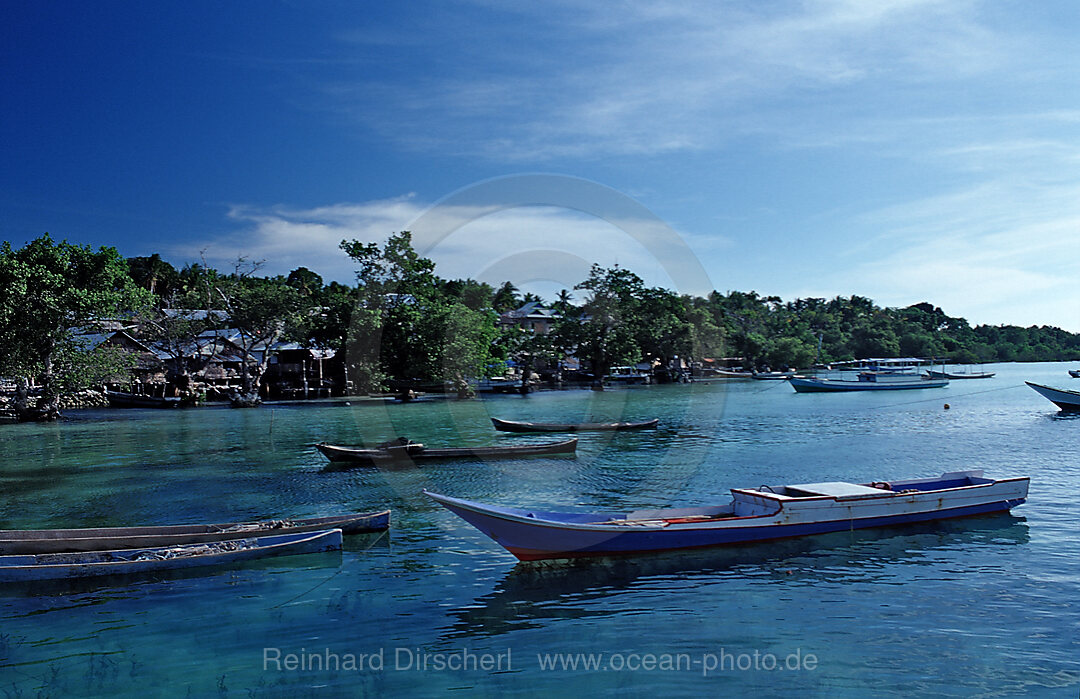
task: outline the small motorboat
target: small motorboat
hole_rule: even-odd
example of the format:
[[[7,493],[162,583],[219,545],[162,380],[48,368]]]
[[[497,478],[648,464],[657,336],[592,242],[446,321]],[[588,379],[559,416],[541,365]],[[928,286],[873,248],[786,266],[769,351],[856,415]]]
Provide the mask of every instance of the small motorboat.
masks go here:
[[[838,482],[732,489],[732,500],[726,504],[692,508],[639,510],[628,513],[549,512],[482,504],[425,491],[426,494],[500,544],[521,561],[628,554],[724,545],[969,516],[1005,511],[1026,502],[1030,478],[985,479],[981,470],[946,473],[940,477],[861,484]]]
[[[658,425],[659,420],[655,419],[639,422],[580,423],[549,423],[519,422],[490,418],[496,430],[517,433],[557,432],[600,431],[652,429]]]
[[[786,380],[796,376],[798,372],[792,371],[770,371],[766,372],[754,372],[751,377],[756,380]]]
[[[108,575],[128,575],[152,573],[162,571],[234,564],[267,557],[315,553],[342,549],[342,532],[338,529],[331,530],[161,547],[70,553],[52,553],[33,555],[0,555],[0,582],[17,582],[80,578]]]
[[[339,528],[346,535],[382,531],[389,527],[390,510],[380,512],[362,513],[305,519],[288,519],[233,523],[103,528],[36,530],[0,530],[0,555],[98,551],[154,547],[213,542],[270,535],[295,534]]]
[[[1031,388],[1055,404],[1063,411],[1076,412],[1080,411],[1080,391],[1058,389],[1030,382],[1024,382]]]
[[[324,443],[316,444],[316,448],[332,462],[348,462],[374,464],[398,462],[412,462],[449,459],[498,459],[575,453],[578,439],[574,438],[569,440],[521,445],[450,448],[429,448],[422,444],[403,440],[393,443],[384,444],[374,448],[334,445]]]
[[[1069,375],[1073,378],[1080,378],[1080,370],[1068,370]]]
[[[935,370],[928,370],[926,373],[929,378],[934,379],[953,379],[957,380],[970,379],[987,379],[996,376],[995,372],[979,372],[967,371],[947,372],[943,370],[939,371]]]

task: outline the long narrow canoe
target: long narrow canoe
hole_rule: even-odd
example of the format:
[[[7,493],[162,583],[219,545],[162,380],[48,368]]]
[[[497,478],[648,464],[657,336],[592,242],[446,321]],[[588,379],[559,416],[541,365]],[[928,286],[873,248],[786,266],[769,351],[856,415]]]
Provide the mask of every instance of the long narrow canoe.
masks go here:
[[[1007,511],[1027,501],[1029,477],[989,479],[980,470],[946,473],[939,477],[858,484],[838,481],[782,486],[732,489],[730,502],[710,506],[615,513],[557,512],[482,504],[425,491],[431,497],[522,560],[631,554],[725,545],[979,515]]]
[[[379,512],[354,514],[295,520],[275,520],[221,524],[208,524],[107,528],[40,530],[0,530],[0,555],[100,551],[135,548],[143,548],[214,542],[270,535],[298,534],[339,528],[345,535],[386,530],[389,526],[390,510]]]
[[[400,462],[448,459],[484,459],[509,458],[576,453],[577,438],[563,441],[523,445],[455,448],[428,448],[421,444],[410,444],[398,446],[371,448],[364,448],[348,446],[338,446],[321,443],[314,446],[332,462],[356,462],[374,464],[392,462]]]
[[[552,432],[603,431],[648,429],[655,428],[658,424],[658,419],[640,422],[583,423],[549,423],[519,422],[490,418],[496,430],[517,433]]]
[[[1031,388],[1055,404],[1063,411],[1080,412],[1080,391],[1057,389],[1051,387],[1030,382],[1024,382]]]
[[[0,582],[16,582],[79,578],[108,575],[127,575],[151,573],[161,571],[233,564],[268,557],[333,551],[342,549],[342,531],[338,529],[321,531],[162,547],[70,553],[54,553],[34,555],[0,555]]]
[[[158,397],[107,390],[106,394],[110,407],[117,408],[172,408],[181,406],[182,399],[178,397]]]

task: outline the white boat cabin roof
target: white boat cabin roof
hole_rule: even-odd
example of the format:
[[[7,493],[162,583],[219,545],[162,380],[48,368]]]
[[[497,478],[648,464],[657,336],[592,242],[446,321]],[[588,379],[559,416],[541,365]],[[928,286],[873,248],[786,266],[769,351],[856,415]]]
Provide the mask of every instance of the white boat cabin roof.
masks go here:
[[[846,482],[821,482],[819,483],[788,485],[787,490],[801,491],[814,495],[840,497],[883,493],[882,489]]]

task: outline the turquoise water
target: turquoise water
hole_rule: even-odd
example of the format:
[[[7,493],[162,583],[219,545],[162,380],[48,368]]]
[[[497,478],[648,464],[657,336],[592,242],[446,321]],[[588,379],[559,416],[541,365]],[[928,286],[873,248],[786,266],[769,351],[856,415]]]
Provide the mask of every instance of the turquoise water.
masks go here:
[[[785,382],[740,382],[508,396],[476,401],[274,407],[257,410],[84,411],[59,424],[4,426],[0,431],[0,528],[31,528],[195,522],[333,514],[390,507],[394,518],[390,534],[350,538],[344,552],[279,559],[233,569],[155,578],[0,588],[0,690],[6,696],[349,696],[364,693],[543,696],[565,691],[602,696],[698,696],[706,692],[848,696],[1076,696],[1080,680],[1080,421],[1063,415],[1022,383],[1023,379],[1070,388],[1065,364],[997,365],[994,380],[955,381],[946,389],[870,394],[795,394]],[[423,488],[476,500],[554,508],[628,509],[726,501],[727,488],[826,480],[884,480],[968,469],[1032,477],[1029,503],[1007,515],[707,551],[561,564],[523,564],[421,494]],[[375,443],[402,434],[431,445],[519,443],[535,438],[494,433],[488,417],[553,421],[662,418],[657,432],[582,435],[577,457],[432,465],[326,473],[313,442]],[[541,669],[544,654],[587,654],[604,669]]]

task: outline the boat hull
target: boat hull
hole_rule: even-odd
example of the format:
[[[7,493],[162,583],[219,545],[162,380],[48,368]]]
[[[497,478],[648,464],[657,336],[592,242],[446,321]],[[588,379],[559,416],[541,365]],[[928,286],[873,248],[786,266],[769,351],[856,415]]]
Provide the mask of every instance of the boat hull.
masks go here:
[[[1031,388],[1055,404],[1063,411],[1076,412],[1080,412],[1080,392],[1063,390],[1029,382],[1025,382]]]
[[[795,391],[800,393],[819,392],[841,392],[901,390],[935,388],[942,388],[949,384],[948,379],[929,379],[884,381],[878,382],[841,380],[824,378],[794,377],[788,379]]]
[[[332,462],[376,465],[386,463],[405,463],[434,460],[457,459],[510,459],[522,457],[554,455],[576,453],[577,438],[558,442],[550,442],[541,444],[500,447],[451,448],[410,450],[406,448],[378,449],[369,449],[321,444],[315,445],[318,450]]]
[[[0,555],[103,551],[136,548],[150,548],[188,544],[206,543],[261,536],[297,534],[336,529],[348,534],[384,531],[389,527],[390,510],[379,512],[293,520],[284,520],[223,524],[50,530],[0,530]]]
[[[564,424],[554,423],[533,423],[509,421],[494,418],[490,418],[496,430],[517,433],[562,432],[595,431],[614,431],[648,429],[654,428],[658,425],[659,419],[640,422],[590,423],[568,423]]]
[[[342,532],[336,528],[332,530],[200,544],[167,547],[74,553],[0,556],[0,582],[20,582],[82,578],[112,575],[140,575],[173,570],[232,565],[263,558],[340,550],[342,546]]]
[[[1003,512],[1026,502],[1028,478],[991,481],[986,484],[907,493],[883,491],[881,495],[863,495],[849,498],[821,497],[778,500],[775,511],[764,515],[725,517],[703,522],[686,522],[685,514],[694,510],[668,511],[676,515],[665,519],[619,521],[616,515],[565,515],[494,507],[434,494],[428,495],[494,540],[520,560],[623,555],[740,544],[866,528],[883,527]],[[767,502],[769,495],[732,491]]]

